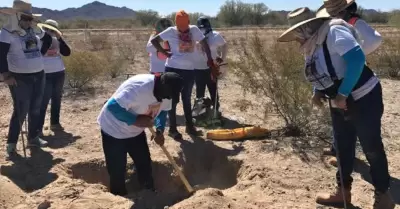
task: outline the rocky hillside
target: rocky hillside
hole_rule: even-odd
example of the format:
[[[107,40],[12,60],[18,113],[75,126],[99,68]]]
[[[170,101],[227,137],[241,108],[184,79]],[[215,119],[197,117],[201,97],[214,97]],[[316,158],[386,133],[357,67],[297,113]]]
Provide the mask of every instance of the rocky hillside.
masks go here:
[[[33,7],[34,14],[35,13],[43,14],[43,18],[46,19],[50,18],[56,20],[79,19],[94,19],[98,20],[102,19],[125,18],[135,17],[135,11],[126,7],[118,7],[112,6],[96,1],[93,2],[78,8],[69,8],[62,10],[53,10],[45,8],[39,8]]]

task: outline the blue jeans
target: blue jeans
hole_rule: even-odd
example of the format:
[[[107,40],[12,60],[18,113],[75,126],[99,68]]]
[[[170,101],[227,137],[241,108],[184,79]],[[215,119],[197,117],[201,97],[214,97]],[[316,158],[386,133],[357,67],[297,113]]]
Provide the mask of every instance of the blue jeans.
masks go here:
[[[388,163],[381,137],[381,118],[383,114],[384,108],[382,97],[382,88],[379,83],[371,92],[360,99],[352,102],[348,102],[347,121],[342,111],[332,108],[331,111],[332,122],[334,131],[334,137],[336,141],[336,150],[339,154],[340,166],[342,170],[344,187],[350,189],[353,180],[350,174],[353,172],[353,168],[355,156],[355,149],[357,137],[360,141],[361,146],[366,157],[370,165],[370,172],[372,179],[372,183],[376,190],[380,192],[385,192],[388,190],[390,183],[390,176],[388,170]],[[338,185],[341,185],[339,172],[338,170],[336,177]]]
[[[21,128],[27,114],[28,116],[28,140],[36,138],[40,132],[38,128],[39,124],[40,112],[40,108],[42,100],[44,90],[45,80],[45,75],[44,71],[36,73],[23,74],[17,73],[12,73],[17,83],[17,86],[9,86],[13,102],[13,111],[12,116],[10,121],[8,137],[7,143],[17,143]]]
[[[65,77],[65,71],[60,71],[62,72],[48,73],[46,75],[46,81],[44,93],[41,105],[40,113],[39,130],[41,131],[42,130],[44,125],[47,108],[50,100],[51,100],[51,111],[50,124],[52,125],[56,125],[60,124],[60,116],[61,102],[62,96]]]
[[[181,95],[186,124],[188,126],[193,126],[192,116],[191,103],[191,96],[195,78],[194,70],[184,70],[167,67],[166,68],[166,72],[173,72],[179,74],[183,79],[184,85],[183,83],[183,88],[181,92],[175,92],[175,93],[172,97],[172,108],[169,112],[169,118],[170,130],[177,130],[176,113],[176,109],[177,105],[179,102],[179,96]]]

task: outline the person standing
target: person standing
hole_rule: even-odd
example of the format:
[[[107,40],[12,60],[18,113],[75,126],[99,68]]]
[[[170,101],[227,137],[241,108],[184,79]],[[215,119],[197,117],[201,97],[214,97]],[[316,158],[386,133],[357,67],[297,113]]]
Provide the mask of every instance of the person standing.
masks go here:
[[[163,135],[166,123],[167,111],[171,109],[171,100],[174,95],[174,92],[179,91],[183,88],[183,80],[178,74],[168,72],[154,75],[152,74],[141,74],[133,76],[120,85],[116,91],[102,108],[97,120],[100,126],[101,130],[102,141],[106,164],[110,179],[110,192],[116,195],[124,196],[128,193],[125,187],[125,178],[127,159],[127,153],[133,159],[138,175],[138,181],[143,189],[155,190],[152,174],[151,159],[149,148],[146,139],[146,135],[144,129],[154,125],[156,128],[156,135],[154,139],[157,144],[163,145],[165,140]]]
[[[323,98],[329,97],[329,102],[334,133],[339,160],[339,165],[336,174],[337,189],[331,193],[322,193],[317,195],[316,202],[325,205],[341,205],[351,203],[352,199],[351,191],[353,180],[351,176],[354,164],[356,139],[359,139],[365,155],[370,165],[370,170],[374,189],[375,187],[373,209],[393,209],[395,205],[389,191],[390,185],[390,177],[387,158],[381,136],[381,121],[384,109],[381,83],[371,69],[366,65],[365,56],[360,44],[358,34],[352,26],[341,19],[333,19],[329,17],[314,17],[309,8],[299,8],[290,13],[292,27],[287,30],[278,38],[278,42],[288,42],[295,41],[301,44],[301,49],[305,56],[305,64],[304,73],[307,80],[315,89],[313,99],[321,102]],[[347,4],[337,4],[334,8],[338,11]]]
[[[196,52],[197,54],[194,61],[195,65],[195,72],[196,94],[196,98],[199,99],[205,97],[205,90],[207,85],[213,105],[217,104],[216,105],[216,109],[219,114],[219,109],[220,105],[217,93],[217,85],[216,81],[212,79],[211,70],[207,64],[207,57],[200,43],[197,43]],[[208,18],[203,16],[197,20],[197,26],[202,32],[205,36],[211,51],[212,59],[216,61],[220,65],[226,59],[227,53],[227,44],[221,34],[216,31],[214,31]]]
[[[5,13],[8,17],[8,23],[3,26],[0,35],[0,70],[5,82],[9,87],[13,102],[13,113],[10,121],[7,144],[7,153],[9,157],[16,155],[16,146],[23,122],[27,114],[29,115],[28,146],[35,146],[42,147],[47,146],[48,143],[39,137],[39,129],[40,107],[42,100],[44,90],[45,80],[43,61],[43,55],[47,53],[52,41],[51,35],[39,29],[34,23],[40,15],[32,13],[32,6],[29,2],[21,0],[14,0],[13,4],[13,8],[0,9],[0,13]]]
[[[382,42],[382,37],[380,33],[374,29],[364,20],[361,17],[357,12],[358,7],[357,3],[353,0],[327,0],[318,10],[316,16],[319,17],[332,17],[339,18],[344,20],[354,27],[357,31],[359,35],[361,41],[361,47],[365,55],[369,55],[378,49]],[[331,148],[325,149],[324,150],[323,154],[329,156],[334,156],[329,160],[329,164],[337,167],[336,152],[334,145],[335,138],[333,136],[333,142]],[[340,4],[344,5],[338,9],[335,5],[339,5]]]
[[[149,53],[150,61],[150,73],[160,73],[165,71],[165,64],[167,57],[156,49],[151,42],[154,36],[160,33],[166,29],[172,26],[173,26],[173,22],[170,19],[166,18],[161,18],[163,19],[158,20],[155,25],[155,30],[154,34],[151,35],[146,47],[146,51]],[[164,49],[169,50],[169,45],[167,41],[164,41],[163,44]]]
[[[40,122],[39,130],[42,132],[45,121],[46,113],[49,101],[51,100],[51,109],[50,126],[50,130],[55,131],[64,130],[60,123],[60,117],[61,103],[64,83],[65,77],[65,68],[64,63],[61,56],[68,56],[71,54],[71,50],[62,37],[62,33],[59,31],[57,22],[50,19],[45,21],[45,24],[40,24],[39,26],[48,33],[52,36],[52,43],[48,51],[43,57],[44,68],[46,80],[45,88],[40,112]]]
[[[182,135],[178,131],[176,117],[176,108],[179,101],[179,95],[182,95],[182,100],[186,124],[186,132],[190,135],[198,135],[198,132],[193,123],[191,105],[191,96],[195,78],[194,69],[195,43],[200,42],[204,49],[207,56],[207,64],[211,69],[211,73],[215,75],[219,74],[218,66],[213,61],[210,50],[205,37],[198,27],[194,25],[190,25],[189,15],[184,11],[182,10],[176,13],[175,21],[176,27],[170,27],[154,37],[151,42],[156,49],[168,57],[166,61],[166,72],[174,72],[180,75],[184,81],[184,86],[181,92],[174,92],[177,94],[173,98],[171,111],[169,113],[169,135],[176,140],[182,139]],[[170,47],[170,51],[165,50],[159,42],[168,41]]]

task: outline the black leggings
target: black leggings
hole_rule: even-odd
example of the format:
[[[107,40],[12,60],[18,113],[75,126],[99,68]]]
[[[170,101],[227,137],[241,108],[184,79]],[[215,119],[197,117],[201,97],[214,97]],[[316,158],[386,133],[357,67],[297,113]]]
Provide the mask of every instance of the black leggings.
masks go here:
[[[217,83],[212,81],[211,78],[211,71],[210,69],[202,70],[197,70],[196,68],[195,72],[196,92],[196,98],[202,98],[205,96],[205,92],[206,86],[207,86],[213,105],[215,105],[215,101],[217,98],[217,110],[218,110],[220,105],[217,97],[217,91],[216,93],[217,87]]]

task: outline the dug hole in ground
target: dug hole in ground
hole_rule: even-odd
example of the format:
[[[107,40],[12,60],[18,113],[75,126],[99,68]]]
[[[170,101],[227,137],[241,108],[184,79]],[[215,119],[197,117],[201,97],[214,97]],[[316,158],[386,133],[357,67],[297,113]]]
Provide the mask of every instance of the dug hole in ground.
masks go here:
[[[321,156],[322,150],[327,144],[317,139],[304,139],[274,135],[267,138],[252,140],[216,142],[200,138],[192,138],[184,134],[184,141],[177,142],[167,137],[165,145],[167,149],[175,159],[190,183],[199,190],[190,197],[161,148],[149,140],[149,144],[153,163],[153,174],[156,186],[159,191],[158,195],[139,191],[136,176],[132,169],[133,162],[128,158],[126,185],[129,191],[129,198],[114,196],[108,192],[108,175],[105,167],[100,134],[96,118],[105,101],[123,79],[117,81],[101,83],[95,93],[72,97],[66,93],[63,103],[61,115],[65,131],[54,136],[50,131],[45,138],[49,143],[49,148],[28,151],[28,159],[11,162],[5,160],[5,140],[0,145],[0,208],[10,209],[14,208],[19,209],[47,208],[58,209],[98,209],[102,208],[113,209],[147,208],[154,209],[169,207],[174,209],[203,208],[222,209],[226,208],[243,209],[274,208],[329,208],[315,205],[316,192],[333,190],[335,186],[335,168],[327,165]],[[283,124],[273,113],[268,117],[266,123],[259,118],[259,107],[264,104],[262,98],[250,95],[243,97],[240,90],[235,87],[233,78],[228,78],[220,82],[220,95],[223,114],[226,118],[226,127],[237,127],[243,124],[260,124],[271,130],[278,130]],[[383,80],[385,103],[385,114],[383,120],[383,135],[388,157],[392,180],[392,194],[396,203],[400,203],[399,159],[400,113],[398,106],[400,83],[396,81]],[[353,202],[356,208],[371,208],[373,200],[373,189],[364,155],[358,151],[354,175]],[[8,125],[12,107],[8,89],[1,85],[0,100],[4,109],[0,119],[1,137],[5,139],[8,131]],[[178,108],[180,131],[184,132],[182,108],[179,104]],[[239,106],[245,102],[252,102],[244,111]],[[19,152],[22,156],[22,143],[18,143]]]

